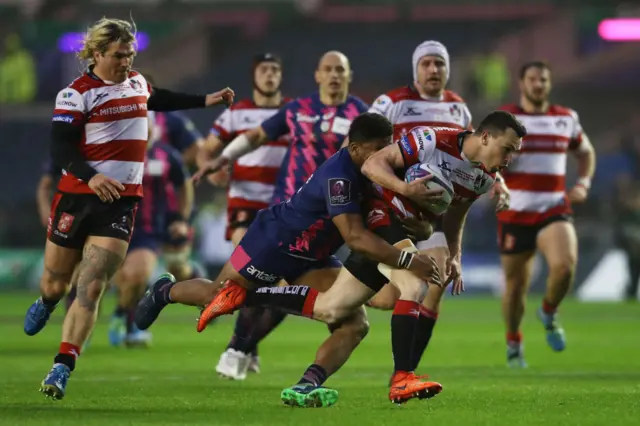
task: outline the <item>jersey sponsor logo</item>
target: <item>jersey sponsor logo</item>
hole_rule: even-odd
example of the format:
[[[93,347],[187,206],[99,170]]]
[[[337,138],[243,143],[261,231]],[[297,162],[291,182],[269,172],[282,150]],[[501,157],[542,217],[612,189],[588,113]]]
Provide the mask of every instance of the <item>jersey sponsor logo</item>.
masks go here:
[[[250,265],[245,269],[250,275],[258,280],[263,281],[269,283],[273,283],[280,279],[279,277],[273,274],[268,273],[260,270],[253,266],[254,265]]]
[[[74,95],[73,94],[72,92],[65,92],[62,94],[62,98],[66,98],[64,99],[70,98]]]
[[[445,171],[450,172],[452,171],[451,167],[451,163],[450,163],[446,161],[443,161],[437,166],[441,169]]]
[[[291,286],[287,286],[271,287],[263,287],[256,290],[256,293],[284,294],[288,294],[306,296],[307,292],[308,292],[309,288],[308,286],[301,286],[297,285]]]
[[[415,107],[407,107],[404,113],[403,112],[403,116],[420,116],[423,114],[419,111],[417,111]]]
[[[54,114],[52,121],[55,122],[60,122],[73,123],[74,119],[75,118],[71,115],[59,114],[55,115]]]
[[[75,103],[69,101],[61,100],[56,103],[56,106],[66,106],[76,108],[78,105]]]
[[[129,83],[131,88],[135,90],[136,92],[140,93],[144,92],[144,90],[141,83],[139,81],[135,80],[130,80]]]
[[[57,230],[63,233],[67,233],[71,228],[75,218],[74,216],[67,213],[62,213],[58,222],[57,226]]]
[[[367,218],[367,225],[369,226],[373,226],[378,224],[382,221],[385,220],[385,222],[389,222],[389,218],[385,216],[385,211],[380,208],[374,208],[368,213]]]
[[[300,113],[296,113],[296,121],[297,121],[301,123],[315,123],[321,119],[321,115],[310,116]]]
[[[403,135],[400,140],[400,143],[405,152],[410,156],[414,154],[414,152],[408,139],[407,135]]]
[[[97,104],[101,99],[106,97],[110,95],[107,93],[100,93],[102,94],[98,94],[94,97],[93,104],[94,106],[97,105]]]
[[[351,202],[351,182],[346,179],[337,178],[333,178],[328,180],[329,193],[331,205],[343,205],[347,204]]]
[[[458,104],[454,104],[450,106],[449,111],[451,115],[454,119],[458,119],[461,117],[462,113],[461,109]]]

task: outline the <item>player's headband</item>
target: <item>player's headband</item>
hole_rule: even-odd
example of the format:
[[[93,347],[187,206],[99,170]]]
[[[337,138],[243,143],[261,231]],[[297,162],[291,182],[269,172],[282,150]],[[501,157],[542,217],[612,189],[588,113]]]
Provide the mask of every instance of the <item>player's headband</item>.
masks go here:
[[[255,71],[256,67],[262,63],[267,62],[274,62],[282,66],[282,62],[280,57],[274,54],[270,53],[262,53],[264,54],[259,54],[253,57],[253,71]]]
[[[445,46],[441,42],[430,40],[432,41],[426,41],[417,46],[413,54],[412,60],[414,81],[417,81],[417,69],[420,59],[426,56],[439,56],[445,61],[446,71],[446,78],[449,79],[450,69],[450,60],[448,52]]]

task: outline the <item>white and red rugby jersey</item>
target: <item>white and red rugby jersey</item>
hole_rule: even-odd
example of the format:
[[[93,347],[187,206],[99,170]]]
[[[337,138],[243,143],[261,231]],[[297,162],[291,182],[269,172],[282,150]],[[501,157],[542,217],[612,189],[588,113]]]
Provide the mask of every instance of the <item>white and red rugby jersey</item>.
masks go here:
[[[553,216],[571,213],[571,207],[566,194],[566,156],[568,149],[576,149],[580,147],[583,132],[576,112],[568,108],[552,104],[545,114],[528,114],[520,106],[513,104],[499,108],[515,115],[526,126],[527,134],[523,139],[521,151],[515,154],[508,168],[503,174],[505,181],[511,192],[510,209],[497,214],[500,222],[527,225],[538,224]]]
[[[462,98],[452,91],[446,90],[439,100],[422,98],[416,90],[408,85],[390,91],[378,97],[368,111],[381,114],[390,120],[394,127],[394,142],[411,129],[418,126],[435,126],[448,127],[463,130],[472,130],[472,116],[467,106]]]
[[[147,102],[151,92],[151,88],[142,75],[132,70],[127,79],[122,83],[114,84],[103,81],[88,73],[84,74],[58,93],[53,117],[53,121],[69,123],[84,126],[83,137],[79,147],[88,164],[98,172],[121,182],[126,189],[120,195],[143,197],[142,182],[149,127],[147,116]],[[58,185],[58,191],[70,193],[93,193],[87,183],[63,170],[63,174]]]
[[[420,126],[412,129],[397,142],[407,168],[419,163],[426,164],[439,168],[444,177],[451,181],[455,191],[452,204],[473,201],[490,190],[495,181],[495,174],[489,172],[481,165],[477,165],[469,161],[462,152],[463,137],[468,133],[455,128],[445,127],[428,127]],[[411,217],[416,215],[418,211],[414,203],[404,197],[384,188],[374,185],[387,204],[398,214],[402,217]]]
[[[288,148],[288,141],[286,136],[274,141],[268,141],[255,150],[239,158],[233,165],[231,182],[228,192],[228,209],[262,209],[268,207],[272,200],[278,173]],[[242,133],[260,126],[262,122],[271,117],[278,112],[279,107],[261,107],[256,105],[253,100],[247,99],[238,102],[222,113],[214,123],[210,131],[226,144]],[[291,99],[283,99],[283,105]]]

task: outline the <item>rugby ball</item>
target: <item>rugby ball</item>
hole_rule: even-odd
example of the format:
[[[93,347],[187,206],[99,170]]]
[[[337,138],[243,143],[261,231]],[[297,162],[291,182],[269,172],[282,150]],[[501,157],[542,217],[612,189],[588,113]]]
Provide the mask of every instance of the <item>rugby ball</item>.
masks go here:
[[[410,167],[405,174],[405,182],[411,182],[429,175],[433,176],[425,182],[426,187],[431,190],[443,190],[442,197],[432,202],[419,203],[420,207],[424,208],[436,215],[440,215],[446,212],[452,201],[454,194],[453,186],[450,180],[440,171],[438,167],[428,164],[419,163]]]

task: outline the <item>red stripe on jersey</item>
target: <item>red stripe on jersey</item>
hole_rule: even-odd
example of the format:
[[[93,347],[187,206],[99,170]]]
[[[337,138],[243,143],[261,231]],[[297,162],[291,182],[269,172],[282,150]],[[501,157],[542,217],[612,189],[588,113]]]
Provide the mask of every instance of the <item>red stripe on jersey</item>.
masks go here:
[[[288,148],[289,147],[289,143],[286,139],[284,140],[281,139],[276,141],[271,141],[263,144],[263,146],[282,147]]]
[[[214,124],[211,128],[211,132],[215,134],[217,134],[218,138],[225,144],[229,142],[236,136],[237,136],[237,133],[233,132],[228,132],[227,130],[220,126]]]
[[[473,191],[461,185],[456,182],[452,182],[454,189],[454,191],[455,195],[464,198],[471,200],[475,200],[480,197],[480,195]]]
[[[58,184],[58,189],[60,192],[64,192],[80,194],[96,194],[89,187],[87,183],[79,180],[72,175],[67,173],[62,176]],[[119,193],[122,196],[128,196],[143,197],[143,186],[140,184],[123,184],[125,190]]]
[[[277,178],[277,176],[280,168],[253,166],[244,166],[236,164],[233,165],[232,178],[235,181],[249,181],[258,182],[266,184],[274,184]]]
[[[242,208],[243,209],[260,210],[268,207],[269,205],[266,203],[259,202],[257,201],[247,200],[240,198],[228,198],[227,205],[227,209],[229,210]]]
[[[147,140],[117,140],[101,144],[83,144],[82,151],[88,161],[103,161],[108,160],[121,161],[140,162],[144,161],[147,148]]]
[[[436,136],[438,136],[436,143],[436,148],[441,151],[446,153],[453,157],[458,159],[462,159],[459,148],[457,145],[458,134],[455,135],[455,144],[450,142],[448,143],[446,139],[444,141],[441,134],[437,133],[436,132]]]
[[[144,95],[111,100],[104,103],[93,109],[90,113],[90,117],[88,121],[92,123],[99,123],[112,122],[127,119],[143,117],[147,117],[147,99]]]
[[[498,213],[498,220],[499,222],[531,226],[541,223],[552,217],[572,213],[571,207],[568,201],[565,201],[565,204],[553,208],[544,212],[532,212],[516,211],[510,210]]]
[[[520,173],[509,173],[504,175],[506,185],[512,190],[520,190],[540,192],[554,192],[565,191],[565,176],[559,175],[538,174]]]

